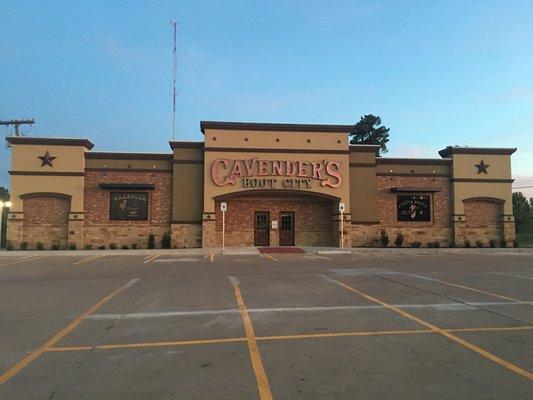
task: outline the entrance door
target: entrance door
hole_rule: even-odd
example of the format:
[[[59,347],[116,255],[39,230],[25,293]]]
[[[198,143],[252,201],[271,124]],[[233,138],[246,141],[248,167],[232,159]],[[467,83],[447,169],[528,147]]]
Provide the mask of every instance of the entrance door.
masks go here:
[[[269,246],[270,244],[269,230],[270,220],[270,212],[254,212],[254,246]]]
[[[294,246],[294,212],[284,212],[280,214],[280,220],[279,243],[280,246]]]

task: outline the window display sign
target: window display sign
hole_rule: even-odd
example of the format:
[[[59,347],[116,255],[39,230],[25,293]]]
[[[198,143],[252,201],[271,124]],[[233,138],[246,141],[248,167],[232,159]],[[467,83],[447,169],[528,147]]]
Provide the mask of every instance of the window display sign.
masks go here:
[[[148,192],[110,192],[110,220],[148,220]]]
[[[430,199],[430,195],[399,195],[397,198],[397,221],[431,221]]]

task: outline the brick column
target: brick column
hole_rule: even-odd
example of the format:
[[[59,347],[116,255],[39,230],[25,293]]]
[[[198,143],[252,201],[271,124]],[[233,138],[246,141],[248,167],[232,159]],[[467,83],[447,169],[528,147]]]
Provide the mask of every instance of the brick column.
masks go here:
[[[513,247],[513,242],[516,238],[515,231],[515,227],[514,216],[510,215],[502,215],[501,218],[502,237],[507,243],[507,247]]]
[[[202,247],[215,247],[217,242],[216,237],[216,222],[214,213],[204,213],[203,217],[202,230]]]
[[[24,214],[21,212],[9,212],[7,218],[7,222],[6,243],[7,245],[7,241],[10,241],[16,250],[19,246],[23,236],[23,232]]]
[[[202,224],[196,223],[172,223],[171,226],[172,248],[197,248],[202,246]]]
[[[77,212],[72,212],[69,214],[68,229],[68,242],[67,246],[71,244],[71,243],[76,245],[77,249],[83,249],[84,244],[83,226],[84,228],[84,214]]]
[[[461,214],[456,214],[452,216],[452,235],[451,239],[455,246],[456,247],[464,247],[464,241],[466,238],[466,219],[465,215]]]

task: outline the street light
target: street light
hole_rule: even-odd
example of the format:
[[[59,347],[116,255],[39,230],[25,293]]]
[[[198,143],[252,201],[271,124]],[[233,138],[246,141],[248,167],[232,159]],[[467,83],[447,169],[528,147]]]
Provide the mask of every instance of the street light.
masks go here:
[[[5,201],[7,202],[0,201],[0,246],[1,248],[2,239],[2,235],[3,231],[2,226],[3,228],[3,208],[10,208],[12,205],[13,204],[9,201]]]

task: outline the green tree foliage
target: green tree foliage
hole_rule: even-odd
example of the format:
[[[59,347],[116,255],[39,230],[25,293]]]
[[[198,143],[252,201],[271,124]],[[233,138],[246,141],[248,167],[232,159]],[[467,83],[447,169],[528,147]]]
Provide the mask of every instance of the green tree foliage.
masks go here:
[[[381,125],[381,117],[370,114],[362,117],[359,122],[355,124],[352,130],[349,134],[350,140],[350,144],[372,144],[379,145],[380,149],[376,152],[376,156],[379,156],[387,152],[387,144],[389,141],[389,130],[391,129]]]
[[[9,200],[9,192],[7,188],[0,186],[0,199],[1,201],[5,201]]]
[[[533,216],[533,209],[532,205],[521,192],[514,192],[512,195],[513,210],[515,221],[515,227],[517,232],[523,232],[528,224],[532,222]]]

